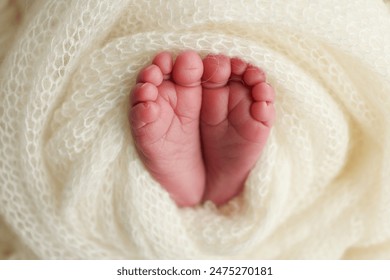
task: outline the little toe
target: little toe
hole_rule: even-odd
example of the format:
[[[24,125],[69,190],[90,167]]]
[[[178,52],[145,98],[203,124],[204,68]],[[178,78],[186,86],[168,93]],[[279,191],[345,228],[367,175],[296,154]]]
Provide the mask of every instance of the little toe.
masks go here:
[[[131,105],[133,106],[141,102],[151,101],[155,101],[157,99],[158,93],[157,87],[154,84],[150,83],[138,83],[134,88],[132,93],[131,96]]]
[[[202,61],[200,57],[196,52],[192,51],[187,51],[180,53],[177,57],[173,66],[172,73],[172,77],[175,83],[180,86],[188,87],[199,86],[200,84],[201,77],[203,73],[203,65]]]
[[[222,87],[226,85],[230,77],[231,73],[231,63],[229,58],[223,55],[208,55],[203,59],[204,70],[202,78],[202,83],[204,87],[209,88],[215,88]]]
[[[144,126],[157,120],[160,114],[160,110],[159,105],[154,102],[148,101],[149,102],[145,102],[139,103],[132,107],[130,111],[130,120],[132,124],[132,128],[136,130]]]
[[[243,79],[245,83],[249,86],[253,86],[259,83],[265,82],[266,78],[265,72],[260,69],[260,68],[250,65],[246,68],[246,69],[243,75]]]
[[[154,86],[158,86],[162,83],[163,79],[163,74],[159,66],[152,64],[140,71],[140,72],[137,79],[137,82],[144,83],[150,83],[156,85]]]
[[[254,102],[251,106],[250,110],[251,112],[251,116],[256,120],[268,127],[271,127],[274,121],[275,117],[275,110],[273,104],[265,101],[262,101],[258,102]]]
[[[163,51],[165,52],[162,52],[157,55],[156,56],[153,61],[153,64],[158,66],[160,69],[163,75],[164,80],[165,79],[169,79],[171,73],[173,68],[173,60],[172,56],[169,52]]]
[[[255,101],[265,101],[271,103],[273,103],[275,98],[275,93],[272,87],[268,84],[264,82],[257,84],[252,88],[252,96]]]

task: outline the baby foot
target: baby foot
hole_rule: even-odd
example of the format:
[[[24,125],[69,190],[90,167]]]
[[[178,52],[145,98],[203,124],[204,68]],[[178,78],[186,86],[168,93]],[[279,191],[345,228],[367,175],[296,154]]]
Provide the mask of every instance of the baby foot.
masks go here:
[[[236,58],[232,59],[222,55],[209,55],[203,60],[204,70],[202,81],[203,90],[200,127],[207,178],[204,200],[210,200],[219,205],[224,204],[239,193],[243,188],[246,178],[256,162],[266,143],[275,116],[274,103],[274,92],[271,86],[265,82],[265,75],[263,71]]]
[[[136,147],[144,164],[151,174],[169,193],[179,206],[192,206],[197,204],[201,201],[205,184],[205,171],[202,156],[199,132],[199,118],[202,94],[201,79],[203,72],[203,63],[198,54],[192,51],[187,51],[178,55],[174,64],[171,54],[163,51],[154,58],[153,63],[139,73],[137,84],[133,89],[131,96],[131,106],[129,118]]]

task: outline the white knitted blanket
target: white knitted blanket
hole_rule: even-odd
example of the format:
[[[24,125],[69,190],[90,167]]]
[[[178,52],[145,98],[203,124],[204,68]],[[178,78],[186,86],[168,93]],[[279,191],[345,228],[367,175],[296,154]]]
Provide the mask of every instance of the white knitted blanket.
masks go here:
[[[330,0],[326,1],[242,0],[130,0],[16,1],[0,0],[0,258],[80,259],[133,258],[159,259],[244,258],[289,259],[390,258],[390,18],[388,6],[381,0]],[[128,97],[138,71],[149,62],[156,52],[167,49],[176,53],[184,49],[195,49],[203,55],[210,52],[240,57],[264,69],[277,93],[277,120],[265,150],[251,174],[242,195],[220,210],[210,204],[188,209],[180,209],[146,171],[135,152],[127,119]],[[18,15],[21,20],[17,27],[14,20]]]

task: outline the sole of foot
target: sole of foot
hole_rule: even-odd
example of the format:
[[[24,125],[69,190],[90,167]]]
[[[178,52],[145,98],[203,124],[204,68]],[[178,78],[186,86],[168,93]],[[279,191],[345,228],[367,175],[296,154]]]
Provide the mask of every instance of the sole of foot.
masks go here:
[[[203,162],[199,132],[199,118],[202,101],[202,93],[201,78],[203,74],[203,64],[199,55],[192,51],[186,51],[179,54],[174,62],[172,55],[166,51],[156,55],[152,63],[139,72],[137,83],[134,87],[130,99],[130,106],[129,119],[134,140],[138,153],[144,165],[154,178],[158,182],[164,187],[178,205],[183,207],[196,205],[201,202],[206,180],[206,176]]]
[[[200,120],[200,126],[203,154],[205,164],[207,181],[203,201],[209,200],[218,205],[224,204],[241,192],[244,186],[246,179],[259,157],[265,145],[275,118],[274,102],[275,96],[273,88],[267,84],[265,74],[261,69],[251,65],[237,58],[231,58],[221,55],[209,55],[203,59],[204,72],[202,78],[202,102]]]

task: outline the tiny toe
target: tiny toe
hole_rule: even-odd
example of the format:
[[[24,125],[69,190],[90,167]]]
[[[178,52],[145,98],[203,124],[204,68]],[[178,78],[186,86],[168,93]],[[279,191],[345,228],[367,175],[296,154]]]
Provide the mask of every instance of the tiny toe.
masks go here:
[[[275,98],[275,93],[272,87],[268,84],[264,82],[262,83],[256,84],[252,89],[252,96],[255,101],[267,101],[265,102],[273,103]]]
[[[153,64],[157,65],[161,70],[162,73],[165,79],[169,78],[170,75],[172,71],[173,65],[173,60],[172,55],[168,52],[165,51],[160,53],[154,58],[153,63]]]
[[[263,102],[256,102],[251,105],[251,114],[254,119],[260,122],[269,127],[272,125],[275,117],[275,112],[273,104],[268,103],[265,101],[261,101]]]
[[[172,70],[172,77],[175,83],[181,86],[189,87],[196,86],[200,85],[200,80],[203,73],[203,65],[202,61],[200,57],[196,52],[192,51],[187,51],[180,53],[177,57]]]
[[[247,63],[238,58],[232,58],[231,61],[231,69],[232,75],[239,76],[243,75],[247,67]]]
[[[203,61],[204,69],[202,78],[202,82],[204,87],[211,88],[222,87],[226,85],[228,81],[231,74],[231,63],[229,58],[223,55],[207,55]]]
[[[130,113],[130,119],[133,129],[137,129],[142,127],[149,123],[153,122],[157,120],[160,114],[160,109],[158,105],[154,102],[149,101],[147,102],[143,102],[138,104],[131,108]]]
[[[151,101],[155,101],[158,95],[158,91],[156,86],[154,84],[148,83],[138,83],[134,88],[132,93],[131,96],[131,105],[133,106],[141,102]]]
[[[160,68],[156,65],[153,64],[148,66],[141,71],[140,72],[138,76],[137,82],[146,83],[146,82],[156,85],[154,86],[158,86],[162,83],[163,79],[163,74]]]
[[[265,82],[266,78],[264,71],[263,72],[260,68],[250,65],[246,68],[245,74],[244,72],[243,76],[244,82],[249,86],[253,86],[259,83],[264,82]]]

